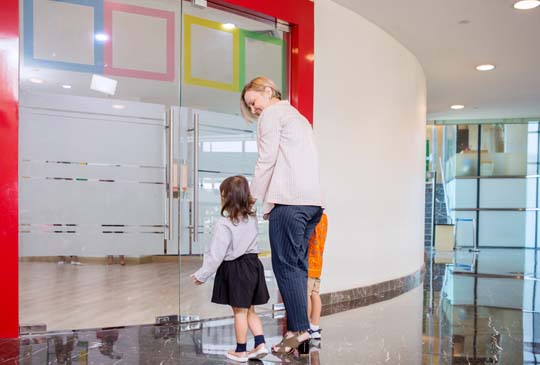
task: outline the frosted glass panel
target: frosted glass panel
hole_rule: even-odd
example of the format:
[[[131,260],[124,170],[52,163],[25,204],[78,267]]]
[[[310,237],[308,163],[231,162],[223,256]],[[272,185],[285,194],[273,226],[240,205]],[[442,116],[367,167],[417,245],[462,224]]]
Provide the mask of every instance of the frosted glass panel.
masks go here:
[[[536,179],[523,179],[484,179],[480,180],[481,188],[480,207],[485,208],[522,208],[535,207],[536,201]]]
[[[482,141],[481,158],[480,175],[484,176],[519,175],[525,175],[527,171],[528,131],[528,124],[489,124],[487,125],[482,125]]]
[[[244,175],[250,182],[257,158],[256,139],[256,125],[248,123],[238,116],[195,109],[181,108],[182,132],[185,137],[180,139],[182,144],[181,148],[187,157],[186,161],[190,171],[187,179],[192,187],[193,161],[193,118],[196,113],[199,117],[199,178],[198,182],[199,194],[199,238],[196,242],[190,234],[186,233],[193,222],[193,193],[192,189],[186,192],[185,198],[181,205],[184,213],[183,218],[184,235],[186,239],[181,240],[181,254],[189,254],[198,255],[202,254],[211,242],[214,224],[220,216],[221,202],[219,187],[222,181],[229,176]],[[261,251],[269,251],[268,222],[263,220],[259,213],[259,247]],[[262,212],[261,204],[257,203],[257,212]]]
[[[264,75],[275,81],[276,84],[280,90],[284,89],[282,82],[284,73],[283,54],[283,44],[277,44],[262,40],[256,39],[246,38],[245,49],[245,54],[246,60],[245,64],[246,70],[246,82],[260,75]]]
[[[185,3],[182,10],[182,18],[184,29],[182,40],[183,44],[182,85],[182,106],[232,115],[240,115],[239,103],[240,93],[244,84],[256,76],[264,75],[272,79],[280,89],[284,98],[287,98],[287,57],[284,57],[287,49],[287,34],[275,28],[275,23],[244,16],[238,13],[229,13],[214,7],[202,8]]]
[[[478,163],[477,159],[478,149],[478,125],[457,125],[455,147],[452,145],[452,150],[455,154],[455,176],[474,176],[478,175]]]
[[[460,221],[456,223],[456,247],[467,246],[473,246],[474,240],[475,229],[472,222],[468,221]],[[476,219],[476,211],[456,211],[455,214],[456,219]]]
[[[233,78],[233,35],[230,33],[197,25],[193,25],[191,31],[191,40],[192,44],[200,46],[193,48],[191,55],[192,69],[192,76],[196,78],[215,81],[228,84],[232,84],[235,80]]]
[[[516,212],[512,211],[481,211],[479,221],[479,244],[486,246],[511,247],[534,247],[536,220],[536,212],[532,211],[525,212],[521,211]]]
[[[117,251],[127,255],[162,254],[166,216],[164,149],[164,109],[162,105],[128,102],[129,111],[117,112],[111,115],[101,112],[110,102],[91,97],[39,95],[25,92],[21,97],[20,132],[22,137],[20,147],[20,215],[22,256],[51,256],[70,255],[102,257]]]
[[[477,180],[473,179],[455,179],[455,208],[475,208],[477,203]]]
[[[173,164],[169,159],[169,143],[166,111],[178,109],[180,103],[181,69],[181,1],[171,0],[150,1],[142,0],[102,1],[76,0],[19,0],[21,51],[19,94],[19,225],[20,325],[46,324],[48,331],[57,331],[154,323],[157,316],[179,314],[179,259],[171,256],[178,252],[178,224],[169,217],[169,208],[178,209],[179,197],[177,189],[169,206],[168,183]],[[115,87],[96,87],[96,80]]]

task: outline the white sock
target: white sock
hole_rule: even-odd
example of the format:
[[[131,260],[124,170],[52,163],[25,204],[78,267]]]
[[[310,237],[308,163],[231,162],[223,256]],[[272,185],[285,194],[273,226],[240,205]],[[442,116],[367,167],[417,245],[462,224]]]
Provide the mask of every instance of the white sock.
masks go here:
[[[313,331],[318,331],[319,329],[319,325],[314,325],[310,323],[310,329]]]

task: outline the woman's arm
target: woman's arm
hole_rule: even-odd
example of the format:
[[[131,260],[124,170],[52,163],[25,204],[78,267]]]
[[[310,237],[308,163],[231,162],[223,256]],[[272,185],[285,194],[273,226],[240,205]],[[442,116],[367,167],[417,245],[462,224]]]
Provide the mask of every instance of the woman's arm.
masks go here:
[[[278,154],[279,148],[281,129],[281,125],[279,116],[270,114],[264,114],[259,121],[257,137],[258,151],[258,157],[255,168],[253,179],[251,185],[251,192],[254,198],[258,200],[263,200],[267,192],[276,162]]]
[[[202,267],[191,276],[201,282],[205,282],[215,273],[222,262],[232,241],[232,234],[229,227],[222,223],[218,222],[215,229],[211,244],[205,253]]]

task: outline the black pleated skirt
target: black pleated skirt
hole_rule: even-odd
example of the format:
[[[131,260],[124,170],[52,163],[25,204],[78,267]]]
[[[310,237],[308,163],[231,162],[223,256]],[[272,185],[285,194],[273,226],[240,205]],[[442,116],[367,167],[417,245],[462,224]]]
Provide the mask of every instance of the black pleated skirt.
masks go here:
[[[266,304],[269,299],[269,294],[264,275],[264,268],[257,254],[245,254],[232,261],[223,261],[217,271],[213,289],[212,302],[219,304],[224,304],[241,308],[248,308],[253,305],[259,305]]]

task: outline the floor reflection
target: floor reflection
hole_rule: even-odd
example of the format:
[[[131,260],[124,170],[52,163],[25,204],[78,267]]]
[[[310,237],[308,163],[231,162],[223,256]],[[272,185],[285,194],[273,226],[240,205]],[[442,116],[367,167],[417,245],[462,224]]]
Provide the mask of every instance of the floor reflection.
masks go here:
[[[540,318],[537,285],[537,253],[530,250],[482,250],[477,256],[465,250],[447,253],[426,253],[426,271],[423,286],[388,301],[324,317],[321,323],[323,339],[314,343],[309,357],[302,358],[293,355],[283,357],[267,356],[262,363],[315,364],[431,364],[536,364],[540,362]],[[233,364],[222,355],[235,344],[233,321],[227,318],[180,325],[140,326],[26,336],[15,347],[13,341],[0,341],[0,363],[12,363],[16,358],[20,364],[177,364]],[[268,313],[262,316],[268,344],[278,342],[284,330],[283,312],[276,312],[277,318]]]
[[[464,250],[453,252],[428,253],[429,257],[424,285],[424,364],[536,364],[540,361],[538,297],[537,291],[538,275],[537,271],[538,253],[533,250],[484,249],[477,254]]]

